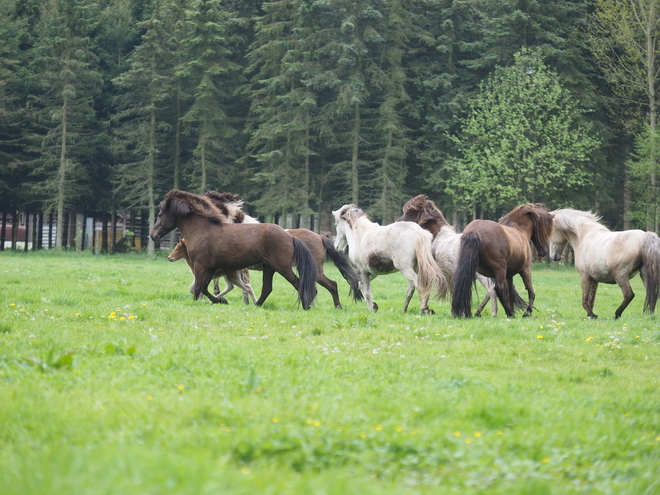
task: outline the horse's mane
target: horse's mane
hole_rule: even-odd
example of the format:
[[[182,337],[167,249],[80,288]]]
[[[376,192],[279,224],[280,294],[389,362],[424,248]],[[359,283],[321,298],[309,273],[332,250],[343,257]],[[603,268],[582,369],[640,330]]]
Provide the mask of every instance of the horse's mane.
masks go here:
[[[549,212],[543,204],[537,203],[527,203],[516,208],[502,217],[499,221],[500,225],[513,226],[522,220],[527,215],[533,223],[532,240],[535,244],[542,245],[546,245],[552,233],[553,225],[553,214]]]
[[[558,209],[553,211],[555,228],[566,231],[577,232],[581,231],[581,226],[585,223],[595,224],[602,230],[610,230],[600,222],[602,217],[591,211],[584,211],[566,208],[567,209]]]
[[[201,216],[214,223],[232,223],[229,219],[227,210],[223,210],[217,207],[208,198],[192,193],[175,189],[168,192],[161,204],[161,208],[165,209],[180,217],[185,217],[194,214]]]
[[[420,214],[417,221],[421,224],[430,221],[435,221],[439,222],[439,229],[445,226],[452,228],[445,218],[441,211],[433,201],[429,199],[426,195],[421,194],[409,200],[402,208],[404,213],[413,212]]]
[[[245,219],[245,214],[242,210],[243,201],[239,199],[237,194],[226,192],[221,193],[217,191],[209,191],[203,194],[234,223],[243,223]]]
[[[359,218],[365,217],[370,220],[369,216],[363,211],[353,204],[344,205],[337,213],[339,217],[345,219],[350,225]]]

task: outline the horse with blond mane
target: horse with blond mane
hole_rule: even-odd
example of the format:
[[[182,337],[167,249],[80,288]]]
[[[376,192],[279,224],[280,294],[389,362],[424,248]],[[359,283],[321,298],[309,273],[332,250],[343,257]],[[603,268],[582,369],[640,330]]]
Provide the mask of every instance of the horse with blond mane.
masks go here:
[[[653,314],[660,292],[660,238],[653,232],[647,232],[640,230],[611,231],[600,222],[600,217],[591,212],[571,209],[559,209],[553,211],[555,228],[550,240],[550,257],[555,261],[559,261],[566,244],[570,243],[573,248],[575,256],[575,267],[581,276],[582,296],[582,305],[589,318],[597,318],[593,311],[596,293],[599,283],[618,284],[623,294],[623,300],[615,312],[614,317],[619,318],[635,296],[630,284],[629,280],[639,273],[646,289],[644,311]]]

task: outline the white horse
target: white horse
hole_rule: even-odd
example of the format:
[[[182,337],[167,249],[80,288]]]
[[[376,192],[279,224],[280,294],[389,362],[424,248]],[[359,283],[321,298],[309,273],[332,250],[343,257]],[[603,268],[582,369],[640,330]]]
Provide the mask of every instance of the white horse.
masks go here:
[[[350,203],[333,212],[337,234],[334,246],[339,250],[344,250],[348,247],[348,256],[360,279],[360,287],[369,309],[376,312],[378,307],[372,298],[370,283],[376,276],[400,271],[409,281],[403,311],[406,311],[416,288],[419,293],[422,313],[433,313],[428,307],[428,300],[435,286],[439,298],[446,294],[447,286],[446,278],[434,260],[431,245],[432,235],[417,225],[409,222],[401,222],[383,226],[371,221],[365,213]]]
[[[596,318],[593,309],[598,283],[618,284],[623,292],[623,300],[615,313],[615,318],[619,318],[635,295],[628,281],[639,272],[646,289],[644,312],[654,313],[660,287],[660,239],[655,233],[636,230],[613,232],[599,222],[600,218],[593,213],[571,209],[559,209],[554,211],[554,231],[550,240],[550,257],[558,262],[567,242],[572,245],[575,255],[575,267],[581,276],[582,288],[582,304],[589,318]]]
[[[407,202],[403,207],[403,215],[396,220],[414,222],[430,232],[433,236],[432,246],[435,259],[450,283],[457,269],[461,235],[446,220],[442,213],[433,202],[424,195],[418,195]],[[497,297],[494,280],[477,273],[476,277],[486,290],[487,294],[476,311],[475,316],[480,316],[487,303],[491,300],[491,313],[493,317],[497,317],[498,307]],[[518,297],[522,301],[516,304],[520,307],[526,307],[527,303]]]

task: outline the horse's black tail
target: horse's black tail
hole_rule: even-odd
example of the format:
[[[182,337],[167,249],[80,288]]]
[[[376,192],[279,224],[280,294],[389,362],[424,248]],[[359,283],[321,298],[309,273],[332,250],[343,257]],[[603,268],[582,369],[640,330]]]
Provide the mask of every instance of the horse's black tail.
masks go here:
[[[472,317],[471,305],[472,293],[472,284],[476,276],[476,271],[479,264],[479,253],[481,241],[479,235],[475,232],[469,232],[461,236],[457,269],[452,280],[451,303],[453,317]]]
[[[317,294],[316,281],[318,278],[318,272],[315,261],[311,253],[305,244],[296,238],[292,238],[294,247],[294,254],[299,277],[298,287],[297,288],[300,300],[305,311],[310,308]]]
[[[326,237],[322,238],[327,258],[329,258],[336,266],[349,285],[349,295],[356,301],[362,300],[363,296],[359,287],[359,277],[353,269],[344,254],[336,250],[333,241]]]
[[[514,310],[517,309],[526,309],[528,306],[528,302],[523,299],[516,290],[515,285],[512,284],[512,294],[510,294],[510,295],[513,305]]]
[[[642,268],[644,276],[644,281],[646,289],[646,296],[644,306],[644,311],[653,315],[660,292],[660,239],[654,232],[648,232],[642,244],[641,250],[642,264]]]

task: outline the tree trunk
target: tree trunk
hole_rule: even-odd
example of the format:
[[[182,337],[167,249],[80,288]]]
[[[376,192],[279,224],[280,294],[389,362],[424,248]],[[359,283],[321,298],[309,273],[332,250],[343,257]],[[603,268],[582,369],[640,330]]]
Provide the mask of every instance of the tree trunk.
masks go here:
[[[155,182],[154,178],[155,170],[156,136],[156,122],[155,103],[152,99],[151,111],[149,155],[147,177],[147,185],[149,220],[149,230],[150,232],[155,223]],[[155,254],[155,247],[154,242],[149,236],[147,243],[147,249],[148,257],[153,258]],[[178,170],[175,170],[175,188],[178,188]],[[179,137],[177,135],[177,146],[179,145],[178,141]],[[175,156],[175,164],[177,159]],[[179,131],[177,127],[177,132]]]
[[[56,239],[55,248],[62,251],[63,245],[64,223],[64,201],[67,166],[67,122],[68,100],[68,96],[64,95],[64,99],[62,107],[62,115],[61,119],[62,125],[61,146],[60,161],[58,173],[57,209],[57,218]]]
[[[359,206],[359,173],[358,175],[359,164],[358,160],[359,156],[360,132],[360,105],[356,103],[354,111],[354,123],[352,145],[351,177],[352,197],[352,203],[357,206]]]

